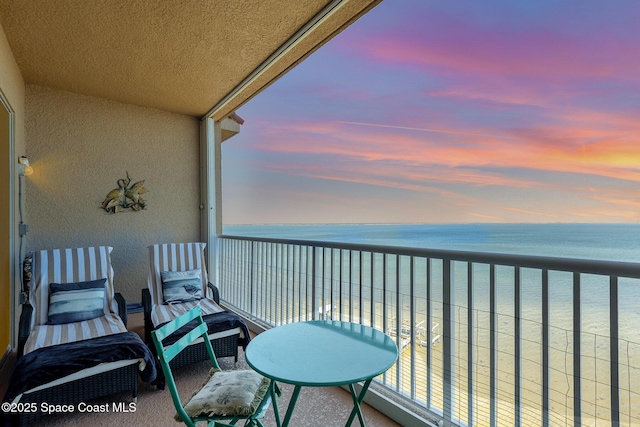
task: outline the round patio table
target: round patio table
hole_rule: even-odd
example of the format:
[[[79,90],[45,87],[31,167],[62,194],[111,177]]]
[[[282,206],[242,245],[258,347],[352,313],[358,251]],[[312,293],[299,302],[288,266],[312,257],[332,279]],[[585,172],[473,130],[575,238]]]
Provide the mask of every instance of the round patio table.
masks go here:
[[[357,415],[362,426],[366,426],[361,410],[361,404],[373,378],[387,371],[398,359],[398,349],[394,341],[387,335],[380,331],[357,323],[325,320],[292,323],[276,327],[260,334],[251,341],[246,350],[245,357],[248,364],[256,371],[272,380],[270,388],[277,425],[281,427],[288,426],[302,386],[318,387],[337,386],[348,386],[355,405],[345,426],[350,426]],[[294,385],[294,391],[284,419],[281,424],[275,393],[275,381]],[[364,382],[359,394],[355,392],[354,384]]]

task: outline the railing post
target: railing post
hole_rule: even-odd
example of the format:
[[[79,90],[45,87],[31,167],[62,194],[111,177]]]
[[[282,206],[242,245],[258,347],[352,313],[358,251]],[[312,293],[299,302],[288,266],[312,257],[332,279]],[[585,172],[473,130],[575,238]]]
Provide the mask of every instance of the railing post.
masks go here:
[[[515,353],[514,360],[514,392],[515,396],[514,403],[514,427],[520,427],[522,424],[522,397],[521,393],[522,361],[522,323],[521,319],[522,315],[521,273],[520,268],[515,266],[514,279],[515,290],[514,295],[514,335],[515,339],[514,352]]]
[[[343,260],[343,251],[341,248],[338,252],[338,275],[339,279],[338,284],[338,293],[339,307],[338,311],[339,315],[339,320],[342,321],[343,319],[343,264],[342,266]],[[333,258],[332,261],[333,263]]]
[[[375,257],[374,252],[370,252],[370,288],[371,302],[370,300],[371,308],[370,306],[371,313],[370,315],[371,327],[376,328],[376,309],[375,286],[375,270],[374,266],[375,262]]]
[[[243,267],[244,275],[242,283],[242,309],[246,311],[248,306],[250,308],[250,294],[251,272],[251,242],[245,241],[243,245],[243,261],[245,265]]]
[[[360,324],[364,324],[364,300],[363,269],[363,252],[359,250],[359,314],[360,312],[359,320]]]
[[[258,246],[260,250],[259,261],[261,267],[260,272],[260,283],[259,285],[256,303],[257,304],[256,311],[263,320],[266,317],[264,304],[259,304],[260,301],[265,301],[265,286],[267,271],[267,242],[260,242]]]
[[[497,427],[497,415],[498,391],[497,376],[498,372],[497,361],[498,328],[497,309],[497,296],[495,270],[496,268],[495,264],[491,264],[490,267],[490,349],[490,427]]]
[[[397,344],[400,351],[403,351],[403,346],[402,328],[403,324],[402,307],[401,295],[400,276],[400,256],[396,254],[395,260],[396,272],[395,302],[396,307],[396,311],[395,315],[396,319],[395,325],[396,331]],[[401,356],[396,363],[396,389],[399,393],[401,389],[401,374],[404,369]],[[413,329],[413,324],[410,328]],[[415,345],[414,341],[411,342]]]
[[[431,410],[432,404],[432,380],[433,374],[432,351],[433,333],[432,335],[433,315],[432,310],[431,265],[432,261],[431,258],[427,258],[426,261],[426,299],[427,299],[426,303],[427,331],[427,376],[426,380],[427,390],[427,408]],[[443,327],[443,333],[444,331],[444,325]]]
[[[229,281],[228,288],[228,293],[230,297],[234,302],[234,306],[238,306],[237,295],[237,286],[235,286],[237,279],[237,247],[240,241],[236,240],[229,240],[229,255],[230,259],[229,266],[229,273],[226,279]],[[233,286],[230,285],[233,284]]]
[[[416,394],[416,352],[418,344],[416,338],[416,315],[415,292],[415,270],[414,272],[415,261],[414,257],[410,257],[410,286],[409,290],[410,308],[409,312],[410,316],[410,323],[411,327],[410,331],[411,347],[410,370],[410,382],[411,386],[410,391],[411,398],[415,400]]]
[[[388,311],[387,294],[387,253],[382,253],[383,262],[382,285],[382,312],[383,332],[389,333]],[[383,374],[383,382],[387,384],[388,371]]]
[[[312,248],[312,298],[311,296],[312,302],[312,308],[311,306],[312,314],[312,319],[315,320],[317,319],[317,314],[316,316],[317,310],[316,293],[317,279],[316,275],[317,269],[316,248],[315,244]],[[323,251],[324,253],[324,248]],[[308,314],[307,317],[308,319]]]
[[[330,296],[329,297],[331,308],[331,318],[333,321],[334,298],[335,298],[334,293],[334,284],[335,280],[334,271],[334,252],[333,248],[330,248],[330,268],[329,266],[330,272],[330,283],[329,292]],[[325,298],[323,292],[323,304],[325,304]],[[324,308],[320,308],[323,310],[324,314]]]
[[[283,245],[280,243],[278,243],[275,249],[275,266],[276,270],[275,287],[275,300],[276,304],[275,313],[276,325],[283,324],[283,314],[282,316],[283,306],[282,290],[283,274],[282,268],[283,258]]]
[[[349,272],[349,322],[353,322],[353,307],[354,303],[353,296],[353,252],[351,249],[349,252],[349,262],[348,266]]]
[[[614,276],[610,276],[610,364],[611,386],[610,384],[611,396],[611,423],[612,427],[620,427],[620,410],[619,387],[619,334],[618,293],[618,277]]]
[[[289,317],[290,295],[289,296],[290,288],[290,243],[284,243],[282,252],[284,257],[282,268],[284,271],[283,278],[281,281],[283,289],[281,294],[282,314],[283,324],[290,323],[291,318]]]
[[[226,239],[217,238],[215,241],[214,258],[215,256],[215,268],[211,271],[209,279],[222,293],[225,290],[222,288],[223,278],[223,273],[224,251],[224,243]],[[210,254],[212,254],[210,249]]]
[[[324,295],[326,285],[327,273],[326,271],[327,267],[327,263],[326,248],[323,247],[321,250],[321,261],[318,265],[321,267],[320,280],[320,289],[318,290],[320,294],[317,298],[315,310],[317,311],[319,318],[324,319],[324,308],[325,304]]]
[[[543,268],[542,273],[542,360],[542,427],[550,427],[550,356],[549,352],[550,344],[550,309],[549,305],[550,301],[549,288],[549,271]]]
[[[310,265],[309,256],[310,258],[310,248],[307,244],[304,247],[304,286],[301,290],[300,299],[299,317],[299,321],[304,321],[309,320],[307,311],[308,307],[309,291],[309,282],[311,277],[313,273],[312,268]]]
[[[444,375],[443,384],[444,388],[443,392],[444,408],[444,427],[454,426],[453,422],[456,403],[455,400],[455,332],[455,289],[453,277],[453,266],[450,259],[443,259],[443,343]]]
[[[266,285],[267,287],[265,297],[268,301],[266,309],[266,316],[270,324],[276,325],[275,318],[273,312],[275,304],[272,301],[274,293],[273,284],[275,281],[273,269],[274,269],[273,260],[274,247],[274,243],[269,243],[268,248],[268,273]]]
[[[573,379],[574,423],[574,427],[580,427],[582,424],[581,416],[582,410],[581,406],[582,401],[581,388],[581,296],[580,273],[574,271],[573,276]]]
[[[297,297],[297,318],[294,312],[294,316],[299,322],[301,319],[301,305],[302,297],[301,299],[302,291],[302,271],[303,265],[302,261],[303,245],[297,245],[298,251],[297,250],[298,256],[298,262],[297,266],[298,274]]]
[[[254,267],[255,263],[254,254],[254,243],[253,239],[250,243],[250,254],[249,261],[250,265],[249,276],[249,299],[250,297],[249,306],[251,311],[251,315],[255,313],[255,300],[256,302],[255,294],[255,290],[257,287],[254,281]]]
[[[382,284],[382,308],[383,326],[383,330],[386,334],[388,331],[388,316],[387,293],[386,285],[387,277],[387,254],[383,253],[382,255],[383,261]]]
[[[474,328],[475,324],[474,319],[474,291],[473,287],[474,283],[473,276],[473,263],[469,262],[467,264],[467,284],[468,288],[467,293],[467,318],[468,328],[467,332],[468,340],[467,356],[468,362],[468,381],[467,385],[468,389],[468,416],[467,423],[470,427],[474,425],[474,403],[475,399],[474,390],[474,383],[475,379],[474,368],[475,361],[473,348],[475,343],[474,334]]]

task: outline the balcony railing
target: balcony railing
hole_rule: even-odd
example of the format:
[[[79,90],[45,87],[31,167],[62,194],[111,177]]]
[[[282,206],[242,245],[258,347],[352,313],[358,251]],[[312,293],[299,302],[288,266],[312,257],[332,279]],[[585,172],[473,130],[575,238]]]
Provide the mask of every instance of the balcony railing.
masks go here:
[[[640,264],[498,254],[230,236],[221,235],[217,240],[218,281],[225,303],[245,313],[251,320],[269,327],[297,321],[326,318],[353,321],[378,328],[395,338],[402,353],[397,365],[376,381],[401,399],[410,401],[449,426],[521,426],[640,425]]]

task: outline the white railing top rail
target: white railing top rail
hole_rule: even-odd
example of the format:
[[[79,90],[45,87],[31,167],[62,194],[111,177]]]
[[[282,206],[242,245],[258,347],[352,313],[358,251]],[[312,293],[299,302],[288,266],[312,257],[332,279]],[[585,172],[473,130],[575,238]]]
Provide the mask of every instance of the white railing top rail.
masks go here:
[[[347,250],[405,256],[410,256],[476,263],[539,269],[633,278],[640,278],[640,263],[623,262],[568,258],[522,255],[480,252],[421,248],[364,244],[324,241],[290,239],[224,235],[218,235],[217,238],[226,239],[282,244],[332,249]]]

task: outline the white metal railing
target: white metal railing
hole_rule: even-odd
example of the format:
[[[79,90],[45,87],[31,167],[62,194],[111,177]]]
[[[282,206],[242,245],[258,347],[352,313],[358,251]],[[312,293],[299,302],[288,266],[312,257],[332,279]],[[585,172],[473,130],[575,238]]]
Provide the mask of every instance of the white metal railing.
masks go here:
[[[378,379],[380,384],[453,426],[523,426],[640,425],[640,264],[339,243],[230,236],[217,237],[218,284],[225,302],[251,319],[270,327],[297,321],[326,318],[359,322],[382,330],[396,339],[402,354],[396,366]]]

